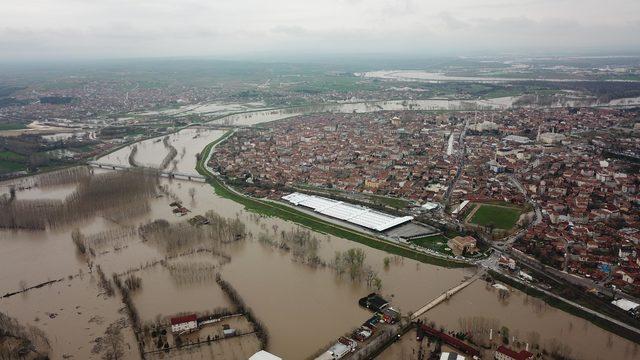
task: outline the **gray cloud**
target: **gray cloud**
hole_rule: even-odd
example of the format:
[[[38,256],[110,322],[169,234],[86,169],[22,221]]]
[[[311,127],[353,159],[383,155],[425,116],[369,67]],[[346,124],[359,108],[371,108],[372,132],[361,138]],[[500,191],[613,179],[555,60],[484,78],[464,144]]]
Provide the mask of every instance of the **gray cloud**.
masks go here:
[[[465,54],[472,51],[488,52],[578,50],[585,49],[624,52],[640,52],[640,0],[610,0],[605,3],[595,0],[450,0],[446,2],[430,0],[204,0],[29,0],[4,0],[0,20],[0,53],[4,59],[85,57],[170,56],[206,56],[247,54],[252,52],[295,53],[301,51],[313,52],[396,53],[446,53]]]

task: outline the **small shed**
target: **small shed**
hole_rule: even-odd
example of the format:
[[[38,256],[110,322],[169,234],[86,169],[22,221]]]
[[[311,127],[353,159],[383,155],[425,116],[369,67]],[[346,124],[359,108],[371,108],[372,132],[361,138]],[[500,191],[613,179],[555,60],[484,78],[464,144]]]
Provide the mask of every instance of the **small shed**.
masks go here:
[[[226,337],[232,337],[236,335],[236,329],[232,328],[227,324],[223,324],[223,336]]]

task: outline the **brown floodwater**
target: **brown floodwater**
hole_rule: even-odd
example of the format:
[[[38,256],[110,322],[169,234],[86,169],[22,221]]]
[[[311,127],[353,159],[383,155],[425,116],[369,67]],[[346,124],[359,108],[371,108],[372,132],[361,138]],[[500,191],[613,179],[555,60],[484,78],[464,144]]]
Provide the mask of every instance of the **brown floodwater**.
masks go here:
[[[212,130],[196,128],[187,128],[175,133],[168,135],[170,144],[175,147],[178,153],[175,159],[177,161],[175,170],[179,172],[197,174],[195,170],[197,161],[196,156],[207,144],[226,133],[220,130]],[[160,136],[152,139],[148,139],[137,143],[138,150],[135,156],[135,160],[141,165],[151,167],[158,167],[162,162],[169,151],[164,145],[163,140],[164,136]],[[129,156],[133,146],[126,146],[99,159],[100,162],[125,166],[129,166]],[[173,171],[173,166],[171,163],[167,169]]]
[[[85,273],[84,275],[29,291],[29,292],[0,300],[0,310],[17,319],[23,324],[32,324],[46,333],[52,349],[50,354],[52,359],[61,359],[66,355],[71,355],[77,359],[101,358],[92,352],[95,339],[104,335],[105,330],[111,323],[127,317],[118,310],[123,307],[119,297],[98,296],[97,277]],[[130,327],[126,327],[123,331],[125,343],[123,347],[125,358],[132,359],[138,358],[136,343]],[[31,266],[37,267],[37,262],[31,262]]]
[[[499,299],[497,290],[482,281],[477,281],[449,300],[430,311],[424,316],[429,321],[433,321],[439,326],[443,326],[449,330],[459,330],[459,318],[478,316],[497,321],[498,326],[506,326],[509,330],[509,334],[524,342],[531,342],[533,338],[530,334],[534,332],[540,335],[538,342],[542,348],[554,348],[560,344],[568,350],[568,354],[571,358],[588,360],[621,359],[638,359],[640,355],[640,349],[638,345],[614,334],[606,331],[587,321],[552,307],[537,299],[531,297],[520,291],[512,291],[510,296],[505,300]]]
[[[218,308],[231,308],[231,305],[220,288],[216,283],[214,277],[207,281],[192,284],[179,282],[170,275],[169,271],[161,266],[145,269],[135,275],[142,277],[142,288],[133,293],[133,300],[143,322],[153,321],[158,317],[162,318],[179,313],[200,313]]]
[[[313,268],[295,261],[290,253],[273,248],[258,241],[260,234],[273,234],[300,229],[298,225],[276,218],[268,218],[245,211],[241,205],[218,196],[208,184],[165,179],[159,182],[171,194],[148,199],[149,212],[116,221],[98,216],[60,228],[43,231],[22,231],[0,230],[0,293],[16,291],[22,279],[29,286],[83,272],[83,276],[0,300],[0,309],[22,322],[42,327],[52,341],[55,356],[64,353],[80,358],[90,358],[91,338],[100,335],[108,324],[123,316],[118,310],[123,307],[118,297],[104,298],[89,274],[86,262],[77,252],[69,234],[77,228],[87,235],[139,225],[157,219],[165,219],[172,223],[185,221],[190,217],[210,210],[226,218],[237,218],[246,223],[247,239],[229,244],[220,244],[218,250],[231,256],[231,262],[221,266],[208,255],[185,256],[169,261],[179,263],[200,263],[211,261],[268,329],[270,337],[269,350],[287,359],[305,358],[365,321],[371,314],[358,306],[357,300],[372,291],[364,283],[351,281],[346,274],[340,278],[331,268]],[[313,232],[319,243],[318,256],[329,263],[336,252],[354,248],[363,249],[366,255],[365,263],[377,272],[382,281],[382,294],[404,313],[416,309],[471,275],[470,270],[443,268],[393,256],[390,267],[384,268],[384,259],[388,254],[344,239]],[[179,281],[159,264],[136,272],[142,279],[142,288],[134,293],[133,300],[144,322],[183,312],[207,311],[232,306],[211,278],[192,282]],[[99,247],[93,260],[109,277],[165,258],[166,254],[149,242],[143,242],[136,234]],[[460,312],[507,317],[502,303],[494,304],[496,295],[475,284],[429,314],[430,317],[455,326]],[[180,171],[195,173],[196,154],[224,132],[198,129],[186,129],[170,137],[178,152],[176,168]],[[558,331],[551,319],[575,322],[574,330],[583,327],[578,318],[551,309],[545,323],[540,324],[540,331]],[[138,149],[139,161],[158,165],[166,153],[152,143]],[[618,347],[629,348],[631,344],[589,324],[588,337],[596,344],[606,344],[612,335]],[[516,292],[509,301],[523,325],[541,316],[516,301],[524,295]],[[52,198],[64,198],[72,185],[39,188],[40,195]],[[83,308],[82,315],[61,316],[43,322],[42,313],[56,311],[65,314],[79,305]],[[191,212],[185,217],[176,217],[168,204],[178,198]],[[128,163],[129,151],[124,148],[99,161]],[[89,323],[88,313],[105,319],[100,326]],[[603,356],[612,350],[605,347],[599,350],[594,348],[590,354]],[[460,308],[451,308],[458,302],[483,299],[479,306],[461,302]],[[128,351],[126,358],[138,358],[136,351]],[[127,343],[134,344],[129,331]]]

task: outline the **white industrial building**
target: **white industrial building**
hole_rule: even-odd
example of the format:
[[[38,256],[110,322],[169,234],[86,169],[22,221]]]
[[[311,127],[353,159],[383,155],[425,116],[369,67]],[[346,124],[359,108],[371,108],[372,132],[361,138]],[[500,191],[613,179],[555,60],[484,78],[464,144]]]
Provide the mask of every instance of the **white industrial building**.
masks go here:
[[[250,357],[249,360],[281,360],[283,359],[266,351],[262,350],[261,350]]]
[[[640,307],[640,304],[631,301],[626,299],[620,299],[610,302],[614,305],[626,311],[630,311],[636,309]]]
[[[380,232],[384,231],[413,220],[411,216],[398,217],[377,211],[361,206],[350,204],[340,201],[296,192],[283,197],[283,199],[297,206],[309,208],[318,213],[366,228]]]

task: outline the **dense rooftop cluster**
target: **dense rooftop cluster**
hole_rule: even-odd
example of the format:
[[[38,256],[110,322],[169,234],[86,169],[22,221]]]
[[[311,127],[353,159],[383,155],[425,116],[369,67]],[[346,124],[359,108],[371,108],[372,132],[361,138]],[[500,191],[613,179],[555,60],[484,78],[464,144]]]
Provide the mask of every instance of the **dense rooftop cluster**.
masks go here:
[[[600,281],[614,284],[636,295],[640,293],[640,205],[638,166],[640,143],[637,111],[590,109],[559,109],[551,111],[516,110],[521,116],[506,111],[496,122],[496,127],[467,136],[468,155],[464,173],[457,185],[455,193],[464,192],[462,198],[489,197],[513,201],[518,198],[517,189],[509,183],[503,173],[513,174],[529,198],[542,209],[543,221],[530,228],[522,239],[516,244],[516,248],[533,255],[549,265]]]
[[[284,122],[271,129],[257,129],[240,132],[216,150],[216,155],[212,159],[212,167],[228,177],[247,180],[254,183],[281,184],[286,185],[303,184],[352,191],[372,192],[421,201],[441,198],[447,183],[455,172],[457,164],[453,156],[447,156],[448,138],[453,130],[462,128],[462,120],[453,117],[449,123],[449,116],[404,112],[394,113],[350,114],[323,114],[307,116]]]
[[[612,282],[629,291],[638,293],[640,289],[640,229],[638,158],[640,147],[638,112],[633,110],[589,109],[561,109],[537,110],[524,108],[493,112],[443,114],[412,112],[384,112],[365,114],[318,114],[282,121],[272,128],[242,130],[217,149],[210,165],[224,176],[256,186],[309,186],[392,196],[413,200],[419,204],[428,201],[445,202],[448,187],[454,183],[449,201],[453,206],[465,200],[478,201],[498,200],[524,206],[529,202],[539,207],[543,215],[542,222],[529,228],[516,247],[550,265],[599,280]]]

